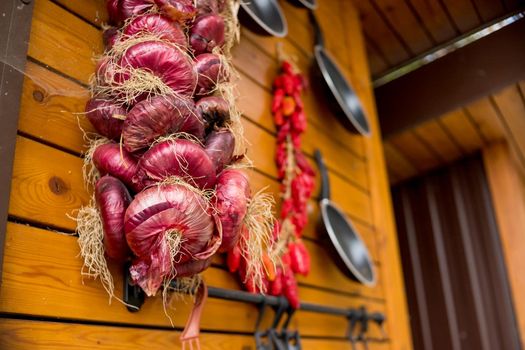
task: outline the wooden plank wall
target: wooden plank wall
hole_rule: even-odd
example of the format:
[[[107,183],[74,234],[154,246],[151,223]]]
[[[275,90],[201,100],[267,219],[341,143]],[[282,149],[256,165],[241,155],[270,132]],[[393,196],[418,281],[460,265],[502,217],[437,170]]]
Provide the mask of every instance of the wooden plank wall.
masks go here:
[[[507,87],[501,91],[489,96],[480,99],[461,108],[388,137],[384,140],[385,152],[390,179],[391,183],[397,183],[454,161],[494,143],[505,139],[512,149],[516,164],[522,173],[525,169],[525,104],[525,83],[521,82]]]
[[[83,141],[79,125],[90,132],[91,128],[80,114],[88,97],[86,87],[95,67],[93,55],[102,52],[101,25],[105,19],[103,0],[36,0],[22,98],[6,239],[4,265],[0,295],[0,348],[18,349],[101,348],[108,349],[179,346],[177,339],[189,312],[189,303],[177,303],[174,319],[175,332],[164,315],[159,298],[149,299],[139,313],[130,313],[117,301],[108,306],[108,299],[99,282],[80,278],[81,262],[74,232],[75,223],[70,217],[78,207],[88,202],[89,195],[82,182],[81,172]],[[311,202],[310,224],[305,233],[306,243],[312,255],[312,270],[309,277],[299,279],[301,300],[341,307],[356,307],[364,304],[369,310],[386,312],[388,341],[369,343],[369,349],[411,349],[411,344],[399,257],[392,216],[386,173],[364,46],[357,13],[349,1],[322,2],[317,14],[326,33],[328,47],[342,64],[364,103],[372,125],[372,138],[366,139],[348,134],[337,122],[324,103],[311,93],[304,97],[310,126],[304,137],[303,149],[311,161],[314,148],[320,148],[326,159],[333,188],[333,197],[353,220],[370,249],[379,277],[377,287],[364,287],[344,277],[330,261],[315,226],[318,215],[315,202]],[[306,72],[311,62],[312,34],[305,11],[282,2],[289,23],[290,35],[284,40],[258,36],[243,29],[241,42],[234,52],[234,63],[241,75],[239,107],[243,110],[243,121],[246,136],[253,146],[248,154],[256,166],[249,176],[255,189],[267,186],[275,195],[278,190],[274,157],[275,131],[270,117],[271,83],[277,68],[276,43],[280,42],[284,50],[295,57],[300,68]],[[252,333],[257,313],[253,306],[211,299],[207,304],[202,321],[204,349],[253,349]],[[298,311],[291,327],[300,329],[305,349],[351,349],[350,344],[345,340],[346,322],[341,318]],[[237,281],[225,271],[223,259],[217,259],[204,276],[210,285],[228,288],[239,288]],[[118,296],[122,282],[117,267],[113,266]],[[380,338],[380,331],[372,326],[370,336]]]

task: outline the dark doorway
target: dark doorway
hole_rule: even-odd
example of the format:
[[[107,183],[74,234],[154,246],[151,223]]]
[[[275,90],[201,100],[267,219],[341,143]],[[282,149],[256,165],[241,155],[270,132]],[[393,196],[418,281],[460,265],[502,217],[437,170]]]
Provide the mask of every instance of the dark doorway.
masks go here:
[[[521,349],[499,236],[481,156],[477,155],[435,172],[396,186],[392,189],[414,344],[414,348],[420,350],[470,350]]]

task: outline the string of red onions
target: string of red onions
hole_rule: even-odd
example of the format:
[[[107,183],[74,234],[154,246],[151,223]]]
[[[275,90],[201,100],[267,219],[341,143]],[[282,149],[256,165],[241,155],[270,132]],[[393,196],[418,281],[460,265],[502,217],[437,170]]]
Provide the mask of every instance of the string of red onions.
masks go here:
[[[264,270],[276,264],[264,253],[271,243],[273,228],[272,197],[259,192],[252,196],[247,176],[232,163],[243,158],[245,151],[239,113],[236,109],[233,88],[235,73],[228,61],[229,51],[238,35],[234,0],[107,0],[110,27],[104,30],[105,53],[98,61],[91,89],[93,96],[86,106],[86,115],[101,136],[92,140],[86,153],[84,170],[86,184],[95,186],[95,197],[91,203],[81,208],[77,217],[77,231],[87,273],[91,276],[100,277],[111,298],[115,289],[108,264],[129,263],[132,280],[149,296],[168,291],[171,280],[195,276],[210,266],[212,257],[217,251],[225,252],[242,244],[243,268],[255,288],[264,289]]]

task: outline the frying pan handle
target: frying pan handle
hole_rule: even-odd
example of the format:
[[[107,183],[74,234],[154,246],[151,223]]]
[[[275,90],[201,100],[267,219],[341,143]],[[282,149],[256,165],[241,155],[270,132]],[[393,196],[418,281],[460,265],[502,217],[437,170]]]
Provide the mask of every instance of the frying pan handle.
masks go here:
[[[330,187],[328,173],[327,169],[324,163],[323,158],[320,151],[317,148],[314,153],[317,164],[320,172],[321,178],[321,198],[319,199],[330,199]]]
[[[315,45],[319,46],[324,47],[324,38],[319,24],[313,11],[311,10],[310,9],[309,14],[310,21],[312,24],[314,29],[315,35]]]

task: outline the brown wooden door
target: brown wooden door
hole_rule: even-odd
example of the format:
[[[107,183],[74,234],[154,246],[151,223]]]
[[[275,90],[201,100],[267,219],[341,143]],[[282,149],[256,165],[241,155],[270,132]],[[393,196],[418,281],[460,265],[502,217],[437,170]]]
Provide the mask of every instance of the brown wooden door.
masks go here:
[[[472,349],[492,350],[497,349],[520,349],[519,339],[496,222],[482,162],[478,155],[446,168],[393,187],[394,204],[415,349],[451,349],[455,350]]]

